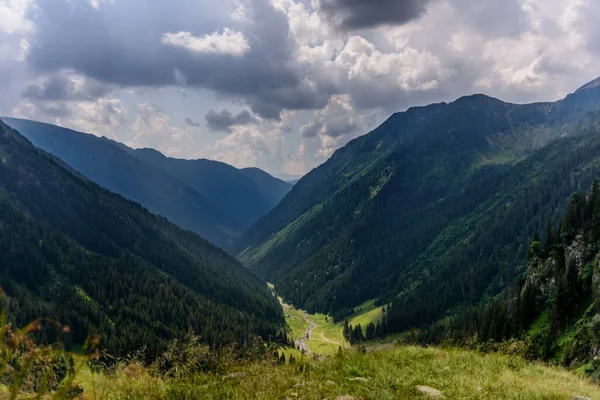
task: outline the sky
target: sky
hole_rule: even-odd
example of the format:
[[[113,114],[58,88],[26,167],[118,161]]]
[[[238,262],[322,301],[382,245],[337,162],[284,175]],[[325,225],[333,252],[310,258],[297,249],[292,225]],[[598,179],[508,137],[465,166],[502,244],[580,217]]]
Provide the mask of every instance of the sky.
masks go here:
[[[0,0],[0,115],[37,120],[111,138],[135,148],[152,147],[172,157],[214,159],[240,167],[256,166],[274,174],[302,175],[326,160],[335,150],[378,126],[390,115],[413,106],[452,100],[467,94],[483,93],[514,103],[557,100],[600,75],[600,3],[596,0],[151,0]]]

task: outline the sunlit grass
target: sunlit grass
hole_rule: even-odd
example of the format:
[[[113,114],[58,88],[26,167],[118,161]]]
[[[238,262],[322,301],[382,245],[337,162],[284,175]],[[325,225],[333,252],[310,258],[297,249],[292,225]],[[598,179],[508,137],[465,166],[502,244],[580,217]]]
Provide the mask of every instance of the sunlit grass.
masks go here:
[[[291,398],[310,399],[335,398],[339,396],[348,395],[366,399],[399,399],[426,398],[415,388],[419,385],[431,387],[441,391],[447,399],[569,399],[576,395],[600,400],[600,389],[589,380],[558,368],[529,363],[519,358],[495,354],[483,354],[466,350],[411,347],[401,347],[362,354],[346,349],[343,355],[314,360],[307,357],[291,365],[278,366],[267,362],[258,362],[244,365],[236,369],[234,374],[223,376],[212,374],[199,374],[183,379],[162,379],[153,377],[143,368],[138,366],[129,370],[122,368],[115,375],[101,378],[107,390],[102,396],[87,398],[108,399],[182,399],[186,398],[221,399],[241,399],[258,398],[267,400]]]
[[[335,354],[340,347],[345,348],[349,346],[343,336],[343,332],[344,320],[334,323],[332,318],[323,314],[307,314],[307,318],[311,321],[315,322],[316,326],[307,342],[311,352],[318,354],[327,355]],[[349,315],[347,319],[352,326],[360,324],[364,331],[370,322],[376,323],[382,316],[383,306],[376,306],[374,298],[356,307],[354,313]],[[291,337],[295,340],[304,337],[309,325],[304,318],[304,311],[296,309],[293,306],[285,305],[285,309],[286,321],[291,330]],[[386,337],[386,338],[374,340],[369,344],[376,344],[393,342],[395,337]]]

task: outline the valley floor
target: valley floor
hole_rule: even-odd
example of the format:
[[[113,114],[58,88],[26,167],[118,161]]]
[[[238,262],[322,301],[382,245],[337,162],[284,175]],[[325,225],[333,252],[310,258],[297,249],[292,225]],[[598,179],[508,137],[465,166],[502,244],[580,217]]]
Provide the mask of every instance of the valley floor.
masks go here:
[[[343,331],[344,321],[333,322],[331,318],[323,314],[309,314],[304,311],[287,304],[280,299],[283,307],[287,323],[291,330],[291,336],[304,352],[308,354],[327,355],[335,354],[340,347],[345,348],[349,347],[343,336]],[[382,307],[377,307],[374,300],[370,300],[355,308],[355,312],[347,317],[347,321],[354,326],[360,324],[364,329],[371,322],[376,322],[380,317],[382,313]],[[394,342],[395,337],[391,336],[384,339],[372,341],[367,344],[369,348],[376,348],[380,346],[388,345]]]
[[[403,346],[360,354],[352,350],[345,350],[340,354],[318,360],[308,357],[299,358],[294,364],[279,365],[275,362],[257,362],[235,367],[225,375],[198,374],[185,378],[159,378],[151,376],[147,370],[135,364],[121,367],[114,375],[98,375],[81,383],[88,399],[332,399],[409,399],[430,398],[435,394],[447,399],[570,399],[576,396],[600,400],[600,388],[589,380],[562,369],[524,361],[518,357],[496,354],[483,354],[467,350]]]

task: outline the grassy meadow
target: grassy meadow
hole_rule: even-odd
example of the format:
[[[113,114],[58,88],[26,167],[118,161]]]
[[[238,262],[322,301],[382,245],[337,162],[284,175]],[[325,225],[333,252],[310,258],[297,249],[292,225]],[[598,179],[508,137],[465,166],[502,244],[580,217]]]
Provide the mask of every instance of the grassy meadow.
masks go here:
[[[223,375],[200,373],[178,378],[167,378],[153,375],[150,370],[138,364],[123,365],[112,374],[83,375],[79,381],[84,390],[84,399],[323,399],[424,399],[432,397],[418,390],[421,386],[439,391],[446,399],[570,399],[574,396],[582,396],[593,399],[600,399],[600,388],[586,378],[558,368],[527,362],[517,357],[498,354],[486,354],[458,349],[428,348],[405,346],[362,354],[353,350],[345,350],[340,354],[318,360],[308,357],[300,358],[293,364],[279,365],[275,362],[263,361],[235,366]]]

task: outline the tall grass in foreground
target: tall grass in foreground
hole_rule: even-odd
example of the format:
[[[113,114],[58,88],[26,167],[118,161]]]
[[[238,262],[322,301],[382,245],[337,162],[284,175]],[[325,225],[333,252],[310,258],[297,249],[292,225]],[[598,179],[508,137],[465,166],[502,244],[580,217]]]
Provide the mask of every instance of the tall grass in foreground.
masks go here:
[[[235,346],[215,352],[203,345],[198,337],[190,333],[184,340],[171,342],[166,352],[151,365],[144,365],[137,356],[102,364],[97,350],[85,355],[67,354],[60,345],[37,346],[31,337],[41,326],[37,321],[20,330],[13,330],[2,313],[0,320],[1,347],[0,352],[0,376],[2,387],[0,398],[19,399],[91,399],[98,400],[129,399],[167,400],[214,399],[411,399],[426,398],[427,394],[418,389],[425,387],[441,392],[446,399],[569,399],[576,395],[600,400],[600,387],[587,378],[562,369],[528,361],[518,356],[499,353],[487,353],[450,347],[397,346],[368,352],[351,349],[340,350],[337,354],[319,359],[301,355],[290,349],[265,348],[258,340],[254,352],[248,351],[246,358],[241,359]],[[86,346],[92,349],[97,340],[93,339]],[[287,361],[280,357],[284,351]],[[57,324],[56,329],[67,329]]]
[[[362,354],[351,350],[319,360],[304,358],[293,364],[280,365],[274,361],[266,360],[232,366],[227,374],[211,373],[197,373],[179,377],[157,376],[149,369],[137,364],[123,365],[109,375],[100,374],[96,383],[104,388],[101,396],[88,398],[109,399],[334,399],[338,398],[355,399],[408,399],[427,398],[416,387],[424,385],[439,390],[448,399],[570,399],[576,395],[600,400],[600,389],[588,379],[558,368],[527,362],[520,358],[497,354],[487,354],[450,348],[446,349],[406,346]]]

